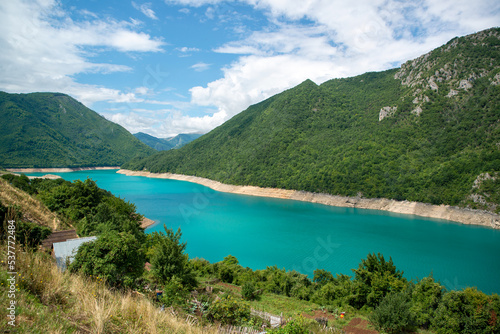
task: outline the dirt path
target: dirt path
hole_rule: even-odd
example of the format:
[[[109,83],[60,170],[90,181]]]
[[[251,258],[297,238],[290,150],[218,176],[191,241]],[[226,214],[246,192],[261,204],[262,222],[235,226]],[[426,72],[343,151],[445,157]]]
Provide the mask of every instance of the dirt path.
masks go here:
[[[366,320],[359,318],[353,318],[349,323],[343,330],[348,334],[378,334],[379,332],[375,330],[371,329],[369,329],[369,322]]]

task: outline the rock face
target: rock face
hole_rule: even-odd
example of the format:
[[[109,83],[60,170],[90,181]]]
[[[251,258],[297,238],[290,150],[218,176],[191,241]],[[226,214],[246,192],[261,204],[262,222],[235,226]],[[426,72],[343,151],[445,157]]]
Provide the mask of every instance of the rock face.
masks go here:
[[[397,105],[396,107],[392,107],[388,106],[380,109],[379,116],[379,121],[383,120],[386,116],[387,117],[394,115],[397,110]]]
[[[476,62],[478,58],[483,56],[472,53],[467,53],[468,46],[481,46],[487,44],[488,40],[495,39],[500,39],[500,34],[498,29],[491,29],[461,38],[456,38],[452,40],[444,46],[403,64],[400,69],[395,75],[395,79],[400,79],[402,86],[407,86],[415,97],[413,103],[417,104],[425,112],[424,102],[429,102],[429,97],[424,95],[426,91],[432,91],[436,92],[442,90],[450,92],[446,95],[449,98],[457,96],[471,89],[478,78],[487,77],[492,85],[500,85],[500,67],[497,59],[484,57],[482,67],[477,71],[471,68],[470,64]]]
[[[500,84],[500,73],[498,73],[492,78],[494,79],[490,79],[492,85],[496,85],[495,86]]]

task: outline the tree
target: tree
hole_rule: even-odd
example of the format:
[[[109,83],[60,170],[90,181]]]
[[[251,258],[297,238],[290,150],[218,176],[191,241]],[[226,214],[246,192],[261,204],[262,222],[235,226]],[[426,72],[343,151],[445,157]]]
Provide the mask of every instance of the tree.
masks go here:
[[[256,291],[255,288],[254,284],[251,282],[246,282],[242,287],[241,291],[242,297],[243,299],[248,300],[252,300],[256,298],[255,291]]]
[[[332,273],[323,269],[317,269],[312,273],[314,274],[313,278],[313,282],[314,282],[322,286],[326,284],[334,279]]]
[[[431,328],[440,334],[463,333],[500,333],[500,322],[497,317],[500,313],[500,297],[496,294],[489,296],[474,288],[466,288],[465,290],[459,291],[450,291],[445,293],[436,310],[435,315],[431,323]]]
[[[139,242],[130,233],[113,231],[102,234],[94,241],[85,243],[80,246],[74,260],[69,267],[69,270],[73,272],[80,272],[86,275],[98,276],[104,278],[109,285],[115,287],[132,287],[136,278],[140,277],[144,268],[144,259]]]
[[[178,278],[185,287],[195,287],[197,284],[192,268],[188,263],[189,259],[187,254],[184,253],[186,247],[186,243],[181,243],[180,240],[182,235],[180,229],[175,233],[164,225],[165,233],[161,232],[153,232],[153,236],[151,237],[152,243],[151,256],[150,261],[152,266],[151,269],[152,275],[161,282],[167,282],[174,277]]]
[[[354,278],[356,295],[354,300],[355,306],[360,308],[365,305],[372,307],[377,306],[382,299],[391,291],[399,292],[403,290],[407,283],[402,271],[397,270],[391,258],[387,262],[380,253],[376,254],[368,254],[367,259],[363,259],[358,268],[353,270],[355,274]]]
[[[369,316],[370,322],[375,325],[378,330],[382,330],[388,333],[398,333],[410,329],[413,324],[413,316],[410,310],[411,305],[409,296],[405,293],[401,292],[392,292],[386,295],[379,305]]]
[[[413,288],[411,292],[412,305],[411,310],[415,317],[417,325],[421,327],[428,328],[438,306],[444,293],[444,287],[437,282],[435,282],[432,276],[430,277],[426,277],[419,281]]]
[[[237,278],[239,270],[241,267],[236,257],[232,255],[227,255],[218,265],[218,275],[220,279],[224,282],[231,283]]]

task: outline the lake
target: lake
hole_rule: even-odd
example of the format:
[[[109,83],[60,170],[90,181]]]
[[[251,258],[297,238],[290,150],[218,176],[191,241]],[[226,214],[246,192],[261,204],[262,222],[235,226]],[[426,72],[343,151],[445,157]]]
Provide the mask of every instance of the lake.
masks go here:
[[[101,187],[135,204],[138,212],[158,223],[145,230],[149,232],[163,230],[163,224],[175,230],[180,227],[190,257],[204,258],[211,262],[220,261],[229,254],[236,256],[242,266],[254,269],[263,269],[267,266],[296,270],[311,277],[314,270],[318,268],[349,275],[369,253],[382,253],[387,260],[391,256],[395,265],[409,279],[432,275],[449,289],[461,289],[467,286],[474,286],[486,293],[500,293],[500,230],[477,226],[464,225],[448,221],[374,210],[332,207],[314,203],[239,195],[217,192],[201,185],[182,181],[127,176],[110,171],[96,171],[54,173],[68,180],[92,178]],[[28,173],[28,175],[42,175],[47,173]]]

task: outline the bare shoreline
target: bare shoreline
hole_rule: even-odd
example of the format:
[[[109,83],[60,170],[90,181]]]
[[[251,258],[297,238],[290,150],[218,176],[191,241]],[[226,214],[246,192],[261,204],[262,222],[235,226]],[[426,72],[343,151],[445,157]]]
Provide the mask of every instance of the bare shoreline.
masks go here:
[[[141,176],[145,177],[169,179],[192,182],[206,186],[214,190],[223,192],[255,196],[288,199],[310,202],[339,207],[348,207],[364,209],[371,209],[447,220],[469,225],[478,225],[496,229],[500,229],[500,215],[485,211],[462,208],[446,205],[435,205],[423,203],[406,201],[399,201],[387,199],[375,199],[339,196],[335,195],[314,193],[302,191],[270,188],[264,188],[253,186],[244,186],[230,185],[204,178],[199,177],[168,173],[153,173],[142,171],[133,171],[121,169],[116,172],[118,173],[130,176]]]
[[[10,172],[21,173],[35,173],[39,172],[46,173],[51,173],[72,172],[76,171],[95,170],[109,170],[120,169],[119,165],[114,167],[112,166],[107,166],[105,167],[86,167],[64,168],[7,168],[6,170]]]

